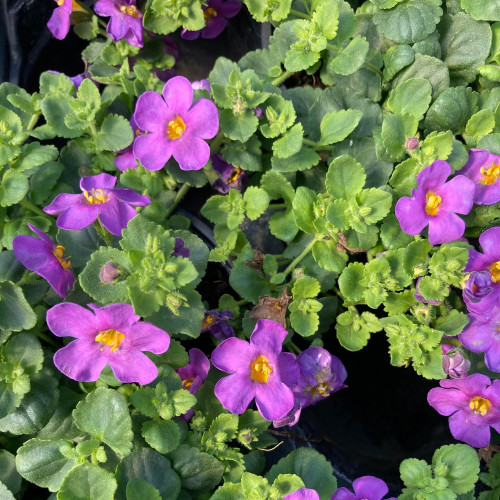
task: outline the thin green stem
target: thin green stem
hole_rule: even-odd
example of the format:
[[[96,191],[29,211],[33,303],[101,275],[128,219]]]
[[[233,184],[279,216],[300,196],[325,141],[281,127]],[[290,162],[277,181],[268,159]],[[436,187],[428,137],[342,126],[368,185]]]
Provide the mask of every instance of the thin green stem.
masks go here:
[[[18,282],[15,282],[16,286],[21,286],[25,284],[33,284],[37,282],[38,280],[38,276],[35,272],[31,271],[26,271]]]
[[[98,134],[97,131],[96,127],[94,123],[90,123],[89,127],[90,131],[91,134],[94,139],[96,138]]]
[[[278,203],[274,204],[270,204],[268,208],[271,209],[280,209],[287,208],[288,205],[285,203]]]
[[[299,263],[309,254],[312,249],[313,246],[316,241],[315,237],[304,249],[288,266],[283,273],[283,274],[288,275],[296,266]]]
[[[241,300],[235,302],[235,304],[239,307],[240,307],[248,303],[249,301],[245,299],[241,299]]]
[[[303,144],[312,147],[317,150],[332,150],[336,147],[333,145],[321,145],[315,142],[308,139],[303,138],[302,140]]]
[[[27,126],[27,130],[32,130],[35,126],[40,116],[40,112],[33,114]]]
[[[59,344],[47,335],[46,334],[41,332],[37,332],[36,335],[42,340],[46,342],[54,347],[59,348],[61,347],[60,344]]]
[[[22,199],[20,202],[21,205],[35,213],[43,217],[50,219],[50,217],[38,207],[32,203],[25,199]]]
[[[271,81],[272,85],[278,86],[292,75],[295,73],[290,71],[286,71],[283,73],[278,77]]]
[[[172,203],[167,209],[165,216],[166,217],[170,216],[170,215],[175,209],[180,202],[184,197],[188,191],[190,187],[188,184],[183,184],[182,186],[177,193]]]
[[[224,135],[221,129],[219,131],[216,136],[212,142],[210,146],[210,154],[212,155],[215,153],[217,153],[224,139]]]
[[[443,339],[441,342],[441,344],[445,344],[452,345],[458,347],[459,347],[462,345],[460,341],[457,339]]]
[[[107,246],[111,246],[111,235],[107,230],[102,224],[99,217],[98,217],[94,224],[94,226],[97,232],[101,237],[103,239]]]
[[[295,353],[295,354],[299,355],[302,351],[294,342],[290,341],[286,344],[291,347],[291,348]]]
[[[290,14],[291,14],[297,17],[305,19],[309,19],[310,16],[308,14],[292,9],[290,10]]]

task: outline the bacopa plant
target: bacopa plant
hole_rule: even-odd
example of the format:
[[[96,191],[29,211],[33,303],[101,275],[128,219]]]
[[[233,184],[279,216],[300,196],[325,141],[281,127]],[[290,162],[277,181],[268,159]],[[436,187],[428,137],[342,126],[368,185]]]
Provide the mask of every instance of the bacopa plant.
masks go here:
[[[492,500],[500,498],[500,107],[500,0],[152,0],[44,1],[52,12],[44,23],[62,47],[71,28],[84,41],[82,73],[70,76],[46,67],[33,94],[11,82],[0,83],[0,499],[154,499],[395,500]],[[376,359],[433,386],[422,402],[405,386],[405,405],[423,405],[447,429],[431,452],[426,444],[438,431],[415,435],[420,456],[407,455],[390,475],[377,477],[375,462],[358,475],[355,450],[311,434],[307,419],[314,414],[342,433],[353,422],[323,414],[326,399],[340,411],[350,404],[344,396],[375,375],[354,359],[376,342],[387,351]],[[232,61],[218,53],[222,47],[243,47],[238,37],[262,32],[261,46]],[[371,413],[374,399],[397,416],[401,406],[395,395],[381,383],[361,411]],[[218,59],[202,75],[195,64],[206,63],[200,44]],[[323,454],[325,441],[336,457],[347,456],[350,468]]]

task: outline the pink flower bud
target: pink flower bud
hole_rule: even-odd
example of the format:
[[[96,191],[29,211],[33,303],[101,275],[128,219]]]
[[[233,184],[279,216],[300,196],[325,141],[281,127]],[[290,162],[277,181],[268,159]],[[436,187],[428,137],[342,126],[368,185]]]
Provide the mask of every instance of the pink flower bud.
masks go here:
[[[120,275],[119,267],[112,261],[108,261],[105,265],[100,268],[99,277],[102,283],[109,284],[113,283]]]
[[[415,137],[409,137],[408,139],[407,137],[405,144],[405,148],[411,151],[416,149],[419,145],[419,140]]]

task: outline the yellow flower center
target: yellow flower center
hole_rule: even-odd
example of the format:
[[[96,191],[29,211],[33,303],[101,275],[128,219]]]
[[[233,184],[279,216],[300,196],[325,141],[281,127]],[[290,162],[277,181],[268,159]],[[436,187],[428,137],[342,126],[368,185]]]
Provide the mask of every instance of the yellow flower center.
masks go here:
[[[57,259],[62,267],[65,269],[67,269],[71,267],[71,265],[70,261],[66,258],[64,256],[65,247],[58,245],[53,250],[53,254]]]
[[[480,183],[486,185],[490,185],[495,184],[500,177],[500,164],[496,164],[492,161],[492,166],[486,170],[484,167],[481,167],[481,173],[483,176],[480,181]]]
[[[231,183],[235,183],[242,173],[242,169],[238,167],[236,167],[231,175],[228,180],[229,185]]]
[[[217,13],[212,7],[208,7],[204,12],[204,20],[206,25],[210,20],[213,17],[217,17]]]
[[[183,380],[182,381],[182,388],[185,390],[189,390],[194,380],[194,378],[188,378]]]
[[[72,0],[72,6],[73,12],[77,11],[86,13],[87,12],[85,8],[80,5],[74,0]],[[59,0],[58,3],[59,5],[65,1],[63,0]]]
[[[434,216],[437,214],[442,200],[440,196],[430,191],[426,194],[426,201],[425,210],[428,215]]]
[[[65,0],[57,0],[57,5],[60,6],[64,4]]]
[[[119,8],[120,11],[125,14],[131,16],[135,18],[139,18],[140,13],[135,5],[125,6],[127,5],[121,5]]]
[[[96,204],[102,204],[108,201],[109,196],[101,189],[95,189],[93,188],[90,195],[88,191],[84,190],[83,191],[84,195],[86,199],[86,203],[89,204],[95,205]]]
[[[251,364],[251,379],[252,379],[260,383],[267,383],[269,377],[273,370],[272,369],[266,357],[260,354]]]
[[[500,280],[500,261],[498,261],[491,264],[490,268],[491,278],[493,282],[499,282]]]
[[[469,405],[471,410],[476,414],[480,413],[483,417],[490,412],[491,402],[487,399],[483,398],[478,395],[470,400]]]
[[[212,325],[212,324],[214,321],[214,319],[212,315],[208,315],[203,319],[202,326],[203,328],[207,328]]]
[[[329,383],[319,383],[319,384],[311,388],[311,393],[314,395],[318,394],[324,397],[328,397],[329,396],[328,391],[332,391],[332,388]]]
[[[186,124],[180,116],[177,116],[176,118],[168,123],[167,136],[168,134],[169,139],[173,140],[178,139],[182,136],[186,128]]]
[[[103,345],[101,349],[102,351],[106,345],[109,345],[111,352],[115,351],[120,345],[125,336],[124,334],[114,329],[107,329],[109,330],[100,331],[96,337],[95,336],[95,341],[102,343]]]

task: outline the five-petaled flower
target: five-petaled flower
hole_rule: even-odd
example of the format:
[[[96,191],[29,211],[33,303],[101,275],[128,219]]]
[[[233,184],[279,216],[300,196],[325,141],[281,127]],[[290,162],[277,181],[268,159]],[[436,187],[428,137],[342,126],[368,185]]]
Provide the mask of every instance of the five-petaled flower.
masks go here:
[[[241,9],[242,5],[240,1],[236,0],[208,0],[207,5],[203,6],[205,27],[197,31],[189,31],[185,29],[181,32],[181,37],[185,39],[192,40],[197,39],[201,35],[202,38],[209,39],[215,38],[221,34],[227,24],[227,19],[236,16]]]
[[[412,190],[412,197],[402,197],[396,204],[395,213],[403,231],[408,234],[417,235],[429,224],[429,242],[433,245],[454,241],[458,239],[463,235],[465,228],[465,222],[455,214],[468,214],[472,208],[475,185],[470,179],[460,175],[453,177],[450,181],[445,182],[451,173],[451,166],[445,161],[437,160],[431,165],[422,170],[417,176],[417,189]]]
[[[233,316],[230,311],[226,310],[219,312],[216,310],[210,310],[204,309],[205,316],[202,322],[202,326],[201,333],[210,332],[217,340],[222,341],[235,335],[234,331],[231,325],[229,325],[228,320],[232,320]]]
[[[427,399],[430,405],[441,415],[450,416],[449,423],[451,434],[457,439],[477,448],[488,446],[490,439],[490,426],[500,432],[500,380],[491,381],[487,376],[476,373],[464,378],[440,380],[441,387],[434,388],[429,391]]]
[[[163,90],[163,99],[157,92],[149,91],[142,94],[137,101],[134,117],[138,127],[147,133],[138,135],[135,139],[133,149],[134,155],[147,170],[160,170],[172,155],[182,170],[199,170],[208,162],[210,155],[210,149],[204,139],[211,139],[217,134],[219,123],[217,108],[210,100],[203,98],[198,100],[192,105],[193,91],[190,81],[180,75],[167,81]]]
[[[92,382],[98,379],[102,370],[109,364],[117,380],[123,383],[137,382],[142,385],[152,382],[157,376],[157,366],[141,351],[147,351],[157,354],[163,353],[169,348],[170,338],[167,333],[154,325],[140,320],[129,304],[119,303],[101,307],[94,304],[89,304],[91,311],[77,304],[67,302],[58,304],[47,311],[46,321],[50,330],[58,337],[75,337],[76,339],[55,353],[54,364],[63,373],[71,379],[83,382]]]
[[[362,476],[353,481],[354,494],[346,488],[342,487],[335,491],[330,500],[382,500],[384,496],[388,493],[388,488],[386,483],[382,480],[373,476]],[[392,497],[386,500],[396,500],[396,498]]]
[[[57,195],[55,199],[49,205],[44,208],[45,212],[52,215],[61,214],[57,220],[57,226],[62,229],[71,230],[81,230],[93,223],[98,217],[103,226],[113,235],[120,236],[122,229],[126,228],[128,222],[138,214],[132,206],[146,206],[151,203],[147,196],[140,195],[129,189],[114,188],[117,178],[103,172],[96,176],[84,177],[79,181],[83,194],[71,194],[65,193]]]
[[[214,391],[221,404],[232,413],[242,414],[255,396],[257,408],[263,417],[268,420],[276,420],[287,414],[292,408],[294,404],[293,391],[283,382],[284,378],[289,385],[298,377],[298,368],[295,363],[295,355],[281,352],[283,342],[288,332],[279,323],[261,318],[257,323],[249,342],[233,337],[225,340],[213,351],[211,361],[216,368],[232,374],[218,381]]]
[[[475,184],[474,203],[480,205],[490,205],[500,202],[500,156],[492,154],[485,150],[475,149],[473,148],[469,150],[469,159],[466,164],[458,173],[471,179]]]
[[[13,240],[13,250],[16,257],[26,268],[45,278],[60,297],[65,298],[68,292],[72,290],[74,285],[75,279],[69,260],[64,255],[65,248],[55,243],[44,233],[28,222],[28,227],[39,236],[40,239],[27,235],[18,235]]]
[[[143,16],[142,12],[136,8],[136,0],[98,0],[94,7],[95,12],[100,16],[108,17],[112,16],[107,26],[107,32],[112,38],[115,43],[121,39],[125,39],[129,44],[139,47],[143,46],[142,20]]]
[[[212,165],[214,169],[221,177],[216,180],[212,185],[212,188],[223,194],[227,194],[231,188],[238,189],[241,193],[245,190],[248,184],[248,176],[246,172],[240,168],[226,162],[222,156],[218,154],[214,154],[212,157]]]
[[[465,271],[470,273],[464,291],[464,300],[469,311],[475,313],[480,314],[489,312],[498,303],[500,296],[500,227],[493,227],[483,232],[479,238],[479,242],[482,248],[484,253],[481,253],[473,249],[469,249],[469,258],[466,266]]]

